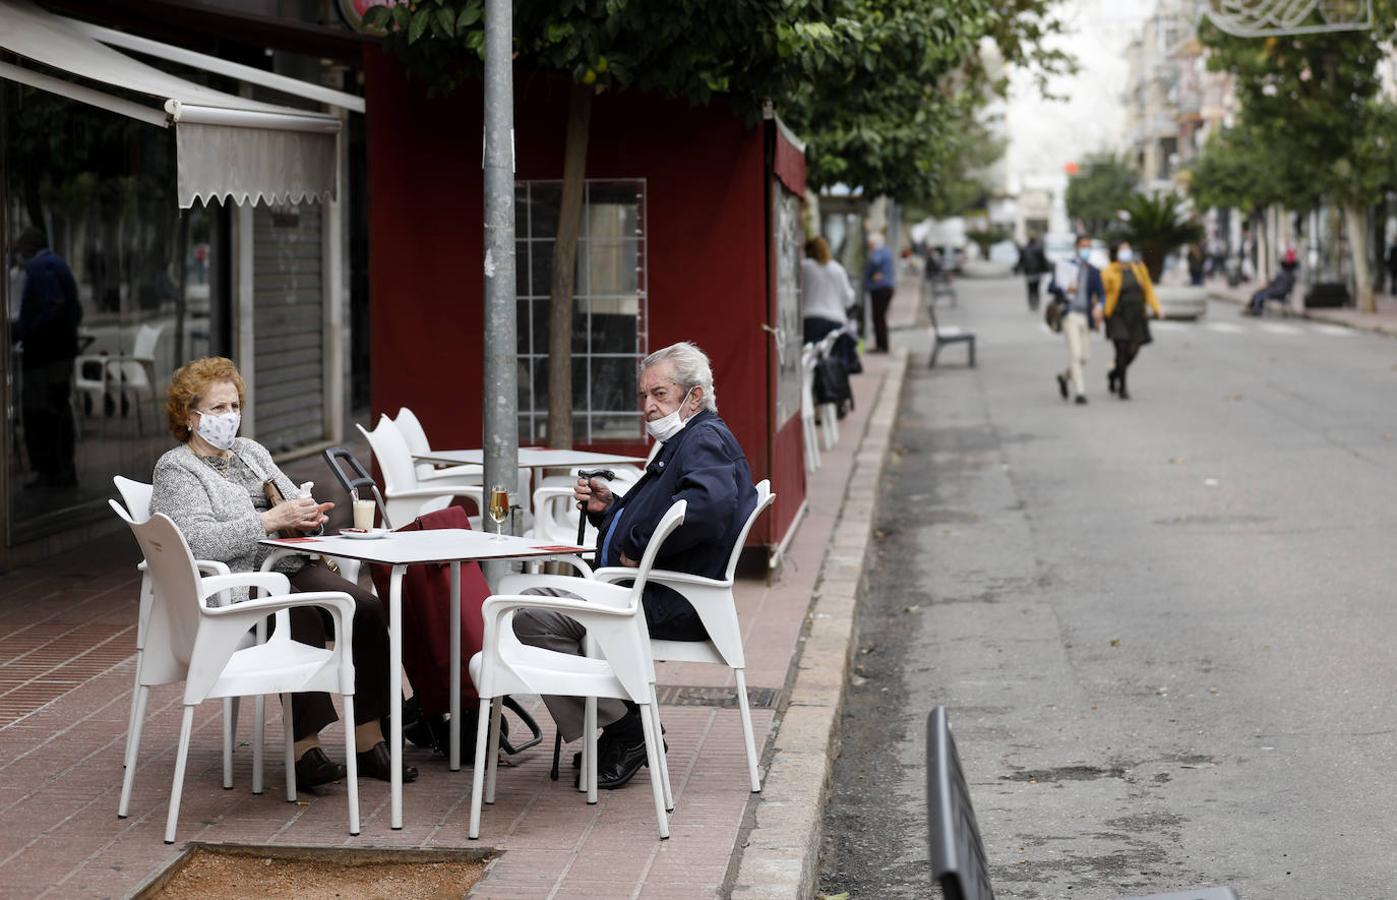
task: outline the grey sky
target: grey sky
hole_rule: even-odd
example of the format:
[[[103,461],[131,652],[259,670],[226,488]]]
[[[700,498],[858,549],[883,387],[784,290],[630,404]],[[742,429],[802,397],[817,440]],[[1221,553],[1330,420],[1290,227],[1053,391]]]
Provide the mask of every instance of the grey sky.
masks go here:
[[[1126,46],[1155,5],[1155,0],[1065,0],[1064,12],[1069,31],[1058,44],[1076,57],[1081,70],[1074,76],[1052,80],[1050,92],[1068,99],[1061,101],[1044,101],[1027,72],[1013,72],[1006,121],[1009,137],[1007,160],[1011,180],[1028,175],[1062,173],[1064,164],[1101,149],[1119,149],[1125,122],[1122,100],[1128,73]]]

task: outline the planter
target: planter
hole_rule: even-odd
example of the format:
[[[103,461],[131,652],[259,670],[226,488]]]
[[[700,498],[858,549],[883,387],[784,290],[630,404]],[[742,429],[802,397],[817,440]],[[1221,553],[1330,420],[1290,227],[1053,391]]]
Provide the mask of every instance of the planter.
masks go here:
[[[1013,272],[1013,263],[981,259],[983,260],[966,261],[962,265],[960,274],[964,277],[971,278],[1002,278],[1010,276]]]
[[[1194,320],[1206,315],[1208,296],[1206,286],[1172,285],[1169,286],[1157,286],[1155,290],[1166,319],[1183,319]]]

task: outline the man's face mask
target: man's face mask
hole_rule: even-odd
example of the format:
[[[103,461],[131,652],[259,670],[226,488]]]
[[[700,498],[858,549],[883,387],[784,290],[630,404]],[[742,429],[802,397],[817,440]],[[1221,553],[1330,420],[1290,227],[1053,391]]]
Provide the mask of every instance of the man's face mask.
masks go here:
[[[680,403],[673,412],[658,419],[646,422],[646,430],[652,438],[661,442],[667,441],[680,432],[685,424],[685,420],[681,418],[681,412],[689,397],[692,392],[692,387],[684,396]]]

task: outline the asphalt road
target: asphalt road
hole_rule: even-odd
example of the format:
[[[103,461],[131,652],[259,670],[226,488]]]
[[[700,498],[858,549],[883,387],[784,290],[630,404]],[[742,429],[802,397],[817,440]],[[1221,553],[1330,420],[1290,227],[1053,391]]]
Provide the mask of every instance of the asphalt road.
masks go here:
[[[821,889],[860,898],[932,897],[927,866],[924,721],[933,705],[947,705],[987,848],[998,897],[1101,899],[1226,883],[1244,900],[1264,898],[1389,898],[1397,896],[1397,803],[1392,799],[1397,741],[1397,606],[1392,575],[1397,511],[1397,341],[1303,321],[1243,319],[1231,305],[1214,303],[1200,323],[1163,323],[1131,372],[1131,401],[1107,394],[1108,345],[1093,341],[1086,407],[1063,404],[1051,374],[1065,364],[1065,344],[1028,313],[1019,282],[960,282],[960,306],[938,308],[939,319],[978,333],[979,368],[964,368],[962,348],[944,347],[938,369],[927,371],[923,329],[896,334],[914,350],[878,518],[880,541],[863,612],[822,862]]]

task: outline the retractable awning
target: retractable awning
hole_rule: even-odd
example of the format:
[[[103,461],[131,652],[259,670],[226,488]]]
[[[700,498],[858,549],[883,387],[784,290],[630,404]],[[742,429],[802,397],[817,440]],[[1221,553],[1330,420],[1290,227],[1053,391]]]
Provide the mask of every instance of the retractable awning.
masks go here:
[[[48,13],[27,0],[0,0],[0,48],[31,61],[80,78],[155,99],[149,105],[29,68],[0,61],[0,76],[155,125],[176,128],[179,205],[186,209],[198,201],[231,199],[234,203],[297,203],[307,200],[336,198],[339,116],[265,103],[211,89],[158,69],[105,45],[110,42],[161,58],[206,69],[362,113],[361,98]]]

